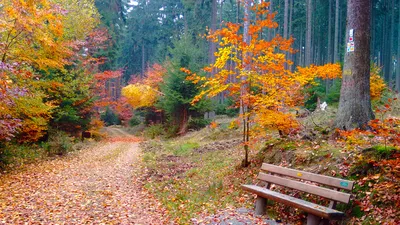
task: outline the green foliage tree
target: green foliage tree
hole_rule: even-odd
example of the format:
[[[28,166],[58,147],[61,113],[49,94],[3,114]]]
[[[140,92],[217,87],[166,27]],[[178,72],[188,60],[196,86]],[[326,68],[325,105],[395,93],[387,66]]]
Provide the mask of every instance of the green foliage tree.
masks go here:
[[[106,111],[102,114],[101,115],[101,120],[104,121],[107,126],[116,125],[118,125],[122,122],[118,119],[118,115],[114,112],[112,110],[110,107],[106,107]]]
[[[91,118],[93,105],[95,99],[92,86],[93,80],[93,76],[89,74],[81,67],[71,67],[67,70],[61,71],[53,71],[49,73],[43,74],[42,87],[47,96],[44,100],[47,102],[52,102],[56,104],[56,106],[53,110],[52,117],[50,121],[50,126],[73,135],[78,135],[80,131],[87,130]]]
[[[191,106],[191,102],[198,93],[198,89],[195,84],[186,80],[187,74],[179,70],[182,68],[189,68],[193,71],[199,71],[201,67],[200,63],[204,57],[206,57],[205,53],[197,47],[193,47],[195,44],[190,35],[186,34],[181,39],[173,41],[175,47],[169,49],[171,56],[170,62],[167,73],[164,79],[164,82],[161,86],[161,90],[164,95],[160,97],[157,106],[163,109],[168,116],[172,125],[179,126],[179,133],[182,134],[187,131],[187,124],[190,117],[200,117],[203,113],[209,109],[209,105],[206,100],[195,106]]]

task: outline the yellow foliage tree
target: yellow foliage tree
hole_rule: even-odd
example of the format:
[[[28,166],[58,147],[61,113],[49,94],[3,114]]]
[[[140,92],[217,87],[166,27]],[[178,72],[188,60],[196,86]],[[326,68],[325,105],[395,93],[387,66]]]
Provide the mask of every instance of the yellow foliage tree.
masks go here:
[[[52,0],[53,2],[58,4],[62,9],[63,14],[62,22],[64,30],[64,40],[84,40],[97,26],[100,22],[100,16],[95,5],[94,0]]]
[[[371,65],[370,78],[370,88],[371,100],[378,100],[381,98],[382,94],[382,92],[386,89],[386,85],[384,79],[380,76],[381,68],[376,65],[377,64],[373,64]]]
[[[155,102],[157,98],[157,93],[154,89],[147,85],[141,84],[130,84],[122,89],[122,95],[127,98],[127,102],[135,109],[144,107],[148,107],[152,106]]]
[[[163,78],[167,71],[163,66],[156,63],[151,66],[147,70],[145,74],[146,77],[143,79],[136,80],[135,84],[131,84],[123,88],[121,92],[123,96],[127,98],[127,102],[135,109],[144,107],[148,107],[153,106],[156,101],[158,96],[163,94],[158,90],[160,90],[159,85],[163,80]]]

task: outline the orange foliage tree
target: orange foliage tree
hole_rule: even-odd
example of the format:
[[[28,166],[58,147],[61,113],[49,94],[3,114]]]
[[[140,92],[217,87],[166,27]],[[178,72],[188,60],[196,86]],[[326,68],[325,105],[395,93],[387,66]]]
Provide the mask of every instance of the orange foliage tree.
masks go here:
[[[378,100],[381,98],[382,92],[386,89],[386,85],[384,79],[380,76],[381,68],[376,65],[377,64],[373,64],[371,65],[370,76],[370,90],[371,100]]]
[[[225,27],[210,34],[208,38],[215,42],[219,42],[219,49],[215,54],[217,58],[215,63],[205,68],[206,72],[216,71],[215,76],[209,78],[195,74],[185,68],[181,69],[190,75],[188,79],[195,83],[201,82],[202,89],[199,95],[192,101],[193,105],[203,97],[213,97],[222,92],[226,92],[236,99],[237,105],[241,102],[246,105],[248,110],[241,110],[241,115],[245,128],[243,139],[245,146],[245,158],[247,162],[249,136],[262,134],[268,129],[276,129],[282,134],[288,134],[292,128],[297,128],[297,122],[290,109],[301,104],[304,96],[301,92],[302,88],[307,84],[313,83],[315,78],[335,78],[341,73],[339,64],[329,64],[322,66],[311,66],[307,68],[299,67],[293,72],[287,68],[294,63],[285,57],[285,52],[294,53],[292,48],[293,38],[285,39],[278,34],[269,41],[262,39],[260,35],[263,29],[275,28],[279,25],[274,21],[275,13],[269,13],[268,8],[269,3],[264,2],[251,8],[256,12],[256,20],[250,20],[249,32],[250,42],[246,43],[243,37],[241,24],[227,23]],[[256,124],[250,132],[250,124]],[[249,163],[244,161],[244,165]]]

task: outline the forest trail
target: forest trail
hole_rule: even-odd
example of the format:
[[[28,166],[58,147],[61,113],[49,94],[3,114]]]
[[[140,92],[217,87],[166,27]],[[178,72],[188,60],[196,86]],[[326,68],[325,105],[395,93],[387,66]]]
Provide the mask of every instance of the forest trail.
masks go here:
[[[141,168],[140,161],[140,150],[137,142],[113,142],[101,142],[92,147],[70,155],[39,163],[26,166],[24,170],[0,176],[0,224],[21,224],[25,223],[44,224],[167,224],[165,213],[158,202],[142,188],[140,173]],[[115,127],[109,130],[117,136],[131,136]]]
[[[136,137],[128,133],[122,129],[121,129],[117,127],[111,126],[109,127],[105,127],[104,126],[103,131],[107,133],[109,137]]]

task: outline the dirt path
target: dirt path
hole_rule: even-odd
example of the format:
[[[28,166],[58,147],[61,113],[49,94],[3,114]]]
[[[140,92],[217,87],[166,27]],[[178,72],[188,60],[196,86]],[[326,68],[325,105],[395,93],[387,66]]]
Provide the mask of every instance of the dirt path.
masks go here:
[[[63,157],[33,165],[27,166],[25,170],[12,174],[0,176],[0,224],[134,224],[167,224],[165,213],[156,200],[142,189],[140,182],[140,175],[139,149],[137,143],[116,142],[98,144],[94,147],[82,151],[73,156]],[[115,133],[120,132],[113,129]]]
[[[117,128],[119,127],[114,127],[110,126],[112,127],[107,127],[103,128],[103,131],[107,133],[110,137],[132,137],[132,135],[131,135],[125,131],[121,129]]]

